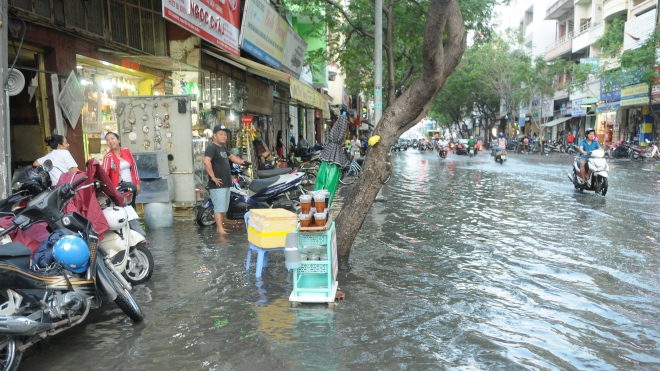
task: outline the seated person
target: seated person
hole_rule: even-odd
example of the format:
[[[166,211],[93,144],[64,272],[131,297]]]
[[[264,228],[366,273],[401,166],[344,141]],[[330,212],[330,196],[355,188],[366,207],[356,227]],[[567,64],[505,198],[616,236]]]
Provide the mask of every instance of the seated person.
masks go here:
[[[301,135],[299,136],[298,145],[298,152],[300,156],[307,155],[309,151],[309,144],[307,140]]]

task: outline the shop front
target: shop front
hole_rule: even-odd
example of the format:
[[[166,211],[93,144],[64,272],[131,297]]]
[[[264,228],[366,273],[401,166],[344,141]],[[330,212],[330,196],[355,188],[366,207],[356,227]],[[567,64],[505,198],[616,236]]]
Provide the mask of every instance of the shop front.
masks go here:
[[[144,121],[139,114],[140,107],[118,105],[118,98],[123,97],[161,95],[166,92],[162,89],[158,90],[153,87],[157,76],[139,71],[139,67],[134,63],[128,62],[123,65],[117,65],[79,55],[76,59],[76,74],[85,100],[81,114],[85,161],[94,158],[101,162],[108,150],[105,140],[105,135],[109,132],[119,133],[132,130],[132,126]],[[118,122],[118,115],[126,111],[128,119],[122,122]]]
[[[327,99],[321,94],[312,88],[292,78],[290,81],[290,88],[291,98],[298,101],[299,117],[299,127],[301,131],[299,134],[304,136],[312,147],[315,142],[323,142],[323,120],[330,120],[330,113]]]
[[[653,141],[654,139],[653,132],[654,120],[652,115],[650,114],[649,97],[650,88],[648,84],[641,83],[622,87],[621,94],[620,107],[624,110],[627,121],[627,132],[634,134],[628,138],[637,138],[640,144],[646,146],[646,140]]]

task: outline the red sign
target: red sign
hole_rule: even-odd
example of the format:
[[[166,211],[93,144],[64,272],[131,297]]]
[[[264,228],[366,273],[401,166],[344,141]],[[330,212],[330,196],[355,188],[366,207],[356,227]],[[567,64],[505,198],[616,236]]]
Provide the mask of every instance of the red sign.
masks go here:
[[[247,116],[241,116],[241,122],[244,128],[246,129],[250,129],[252,125],[253,121],[253,116],[245,115]]]
[[[163,0],[162,5],[163,17],[208,41],[237,56],[240,56],[238,45],[239,32],[240,0]]]

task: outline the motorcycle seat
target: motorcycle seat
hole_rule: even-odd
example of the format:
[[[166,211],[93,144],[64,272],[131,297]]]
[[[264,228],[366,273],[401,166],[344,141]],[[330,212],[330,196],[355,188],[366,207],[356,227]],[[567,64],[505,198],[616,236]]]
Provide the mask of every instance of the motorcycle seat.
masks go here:
[[[8,262],[20,268],[28,270],[30,269],[30,257],[32,253],[28,247],[18,242],[11,242],[0,246],[0,261]]]
[[[277,177],[273,177],[264,179],[259,179],[253,180],[250,184],[248,188],[255,193],[260,191],[275,183],[279,180],[279,176],[275,176]]]
[[[292,171],[292,168],[288,167],[286,168],[278,168],[270,170],[259,170],[258,169],[257,174],[259,178],[266,178],[275,177],[281,175],[286,174]]]

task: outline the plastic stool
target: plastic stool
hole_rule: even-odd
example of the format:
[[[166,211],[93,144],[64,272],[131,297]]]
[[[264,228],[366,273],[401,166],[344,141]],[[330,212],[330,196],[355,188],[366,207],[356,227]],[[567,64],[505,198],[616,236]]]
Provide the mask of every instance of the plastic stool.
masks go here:
[[[278,248],[272,248],[264,249],[256,246],[248,242],[248,247],[246,263],[246,270],[249,274],[249,272],[251,261],[252,253],[254,250],[257,254],[256,269],[256,278],[260,278],[262,274],[262,269],[268,266],[268,253],[271,251],[284,251],[284,247]],[[247,212],[244,217],[246,227],[246,231],[248,226],[249,212]]]

